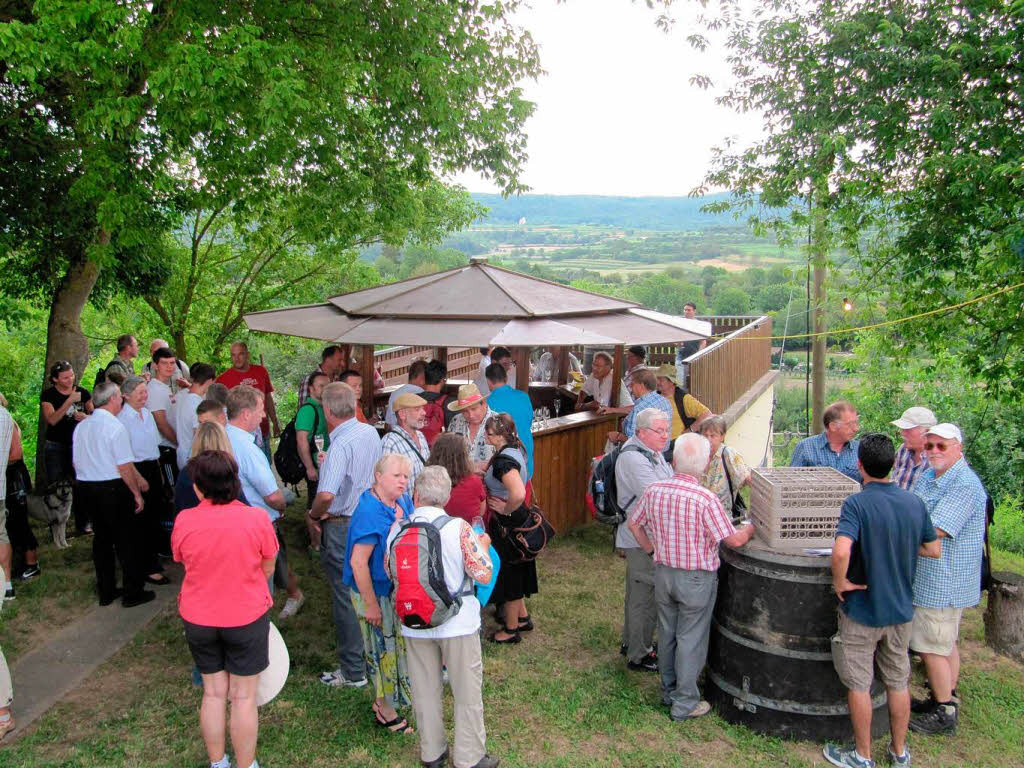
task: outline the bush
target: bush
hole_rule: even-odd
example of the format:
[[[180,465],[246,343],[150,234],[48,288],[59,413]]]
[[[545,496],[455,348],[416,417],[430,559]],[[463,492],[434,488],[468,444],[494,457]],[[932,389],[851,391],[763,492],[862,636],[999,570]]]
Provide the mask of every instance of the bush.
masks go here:
[[[1019,492],[1005,497],[996,507],[995,514],[995,520],[989,531],[991,546],[1024,556],[1024,500]]]

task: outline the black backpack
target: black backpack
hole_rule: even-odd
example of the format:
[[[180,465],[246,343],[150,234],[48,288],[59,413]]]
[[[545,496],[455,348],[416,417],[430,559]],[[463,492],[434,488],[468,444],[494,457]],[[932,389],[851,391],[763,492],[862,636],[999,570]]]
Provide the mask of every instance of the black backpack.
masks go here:
[[[297,431],[295,425],[295,418],[293,418],[282,431],[278,446],[274,454],[274,464],[280,477],[285,483],[296,484],[306,478],[306,469],[297,450]],[[314,407],[314,424],[311,436],[316,434],[320,417]],[[314,442],[311,440],[311,451]],[[306,403],[301,407],[306,407]]]
[[[637,445],[617,447],[608,453],[595,459],[588,485],[588,495],[592,504],[594,520],[609,525],[619,525],[626,521],[626,511],[618,505],[617,483],[615,476],[615,464],[622,453],[632,451],[641,451]],[[635,496],[626,503],[627,508],[632,504],[636,497]],[[656,461],[652,458],[652,464]]]

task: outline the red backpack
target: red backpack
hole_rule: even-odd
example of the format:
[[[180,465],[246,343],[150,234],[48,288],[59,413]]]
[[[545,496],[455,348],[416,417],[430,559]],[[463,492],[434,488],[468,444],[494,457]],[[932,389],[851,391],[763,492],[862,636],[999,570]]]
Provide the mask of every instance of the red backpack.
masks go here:
[[[394,602],[396,613],[403,626],[414,629],[435,628],[457,615],[462,605],[462,597],[473,594],[472,581],[467,575],[459,592],[454,595],[448,590],[445,579],[440,531],[456,518],[444,515],[431,522],[410,520],[402,524],[389,549],[388,569],[395,587]]]

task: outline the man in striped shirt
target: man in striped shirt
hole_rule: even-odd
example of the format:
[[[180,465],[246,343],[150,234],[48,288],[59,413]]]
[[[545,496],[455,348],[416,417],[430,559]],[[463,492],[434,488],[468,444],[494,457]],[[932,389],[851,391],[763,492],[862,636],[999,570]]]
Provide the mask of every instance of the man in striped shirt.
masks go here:
[[[935,414],[927,408],[914,406],[904,411],[900,418],[890,423],[900,428],[903,442],[896,452],[891,480],[904,490],[913,491],[919,477],[930,466],[924,446],[926,431],[938,423]]]
[[[661,676],[663,704],[670,707],[670,718],[677,721],[702,716],[710,710],[708,702],[701,700],[696,680],[706,661],[711,617],[717,592],[718,546],[721,541],[733,547],[743,546],[752,536],[753,526],[747,523],[738,530],[734,528],[717,495],[702,487],[699,480],[710,463],[710,443],[702,436],[688,432],[677,439],[673,455],[674,477],[650,484],[628,518],[628,526],[641,548],[652,556],[655,564],[655,595],[659,625],[659,669]]]
[[[361,423],[355,418],[356,398],[352,388],[341,382],[333,382],[323,389],[321,400],[330,433],[330,449],[320,464],[317,492],[309,517],[321,527],[321,561],[332,599],[332,617],[335,626],[339,667],[335,670],[322,673],[320,681],[334,687],[362,687],[366,685],[363,642],[360,626],[354,610],[348,588],[343,582],[343,571],[347,537],[350,520],[361,494],[372,485],[374,465],[381,455],[380,440],[374,427]]]
[[[430,451],[426,438],[421,430],[425,420],[425,407],[428,401],[414,393],[403,393],[396,398],[393,405],[396,418],[396,423],[392,430],[385,435],[381,442],[381,454],[397,454],[407,457],[411,463],[409,481],[409,487],[414,487],[416,479],[424,467]]]

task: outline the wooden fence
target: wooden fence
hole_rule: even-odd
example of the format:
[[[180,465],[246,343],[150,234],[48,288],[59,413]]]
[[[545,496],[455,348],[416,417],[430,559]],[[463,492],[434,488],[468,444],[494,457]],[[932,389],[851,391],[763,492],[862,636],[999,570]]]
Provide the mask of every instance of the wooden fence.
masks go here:
[[[384,386],[401,385],[407,383],[409,365],[417,359],[430,359],[435,357],[438,348],[427,346],[397,346],[375,351],[374,355],[375,367],[379,368],[384,379]],[[480,353],[478,348],[448,348],[447,357],[448,377],[452,379],[475,379],[480,359]]]
[[[753,319],[747,318],[748,323],[688,358],[690,391],[698,399],[716,413],[724,412],[762,377],[771,370],[771,348],[772,320],[768,315]]]

